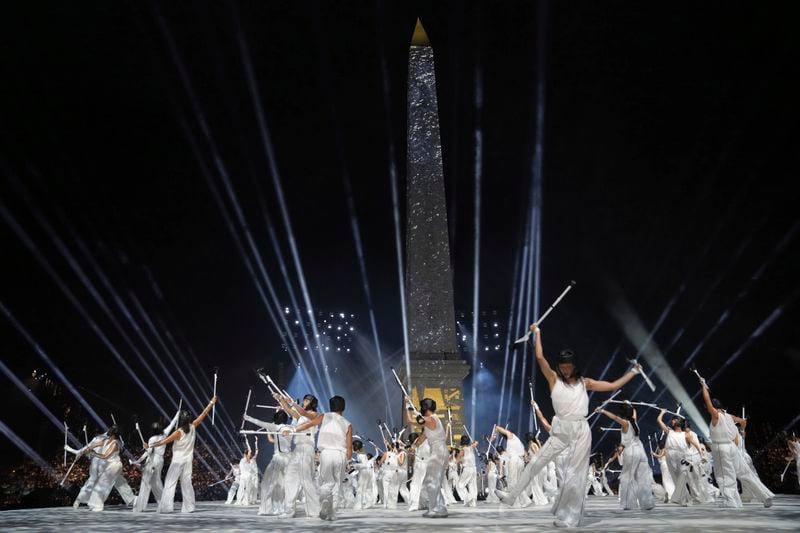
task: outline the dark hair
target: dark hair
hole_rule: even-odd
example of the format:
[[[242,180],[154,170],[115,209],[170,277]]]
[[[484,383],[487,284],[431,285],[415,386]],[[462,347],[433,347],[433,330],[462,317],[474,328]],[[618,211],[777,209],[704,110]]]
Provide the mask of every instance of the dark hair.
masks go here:
[[[527,443],[528,442],[536,442],[536,438],[534,433],[530,432],[526,432],[524,436]]]
[[[726,410],[725,406],[722,403],[719,399],[714,398],[711,403],[714,408],[722,410]]]
[[[335,412],[343,412],[345,409],[345,399],[342,397],[337,395],[330,398],[329,403],[329,407],[330,411]]]
[[[419,436],[419,434],[415,432],[409,433],[408,440],[409,444],[413,444],[417,439]]]
[[[374,457],[373,454],[369,453],[367,453],[367,457],[369,461],[370,460]]]
[[[118,438],[120,434],[119,426],[115,425],[111,425],[108,429],[106,433],[107,433],[108,437]]]
[[[353,450],[356,451],[360,451],[363,447],[363,443],[359,440],[353,440],[352,445]]]
[[[556,366],[555,370],[558,378],[565,382],[568,380],[562,373],[559,366],[561,364],[573,364],[574,368],[573,373],[571,377],[578,380],[582,377],[582,375],[578,367],[578,358],[574,351],[566,349],[560,352],[556,358],[555,365]]]
[[[504,446],[500,445],[495,447],[496,450],[498,455],[503,453],[505,450]]]
[[[620,407],[621,411],[620,416],[625,419],[629,421],[634,430],[635,435],[638,437],[640,433],[638,423],[634,417],[634,409],[632,405],[627,403],[623,403]]]
[[[284,425],[288,423],[288,415],[285,411],[281,410],[277,410],[273,416],[273,423],[281,425]]]
[[[150,428],[153,434],[154,436],[163,432],[163,425],[160,421],[156,421],[151,424]]]
[[[674,427],[676,424],[683,430],[685,430],[687,426],[686,424],[686,420],[680,417],[673,417],[670,422],[670,427]]]
[[[182,410],[179,417],[178,423],[178,427],[184,434],[188,434],[190,431],[190,426],[192,422],[192,417],[190,413],[186,410]]]
[[[309,405],[304,409],[308,410],[317,412],[318,407],[318,399],[314,396],[311,394],[306,394],[303,398],[303,400],[309,400]]]
[[[435,412],[437,407],[436,403],[433,399],[429,398],[423,398],[420,403],[420,410],[423,415],[427,412],[431,412],[431,413]]]
[[[470,440],[469,436],[465,435],[462,435],[460,438],[460,445],[462,446],[466,446],[470,444]]]

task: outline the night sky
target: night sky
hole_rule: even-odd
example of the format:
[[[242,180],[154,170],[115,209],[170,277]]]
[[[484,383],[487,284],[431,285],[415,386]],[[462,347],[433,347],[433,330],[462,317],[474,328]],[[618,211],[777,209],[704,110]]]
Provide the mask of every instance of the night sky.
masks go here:
[[[125,325],[92,261],[129,306],[134,298],[201,363],[185,362],[207,378],[220,366],[222,401],[237,421],[257,366],[277,370],[289,362],[202,169],[206,167],[221,196],[225,194],[218,170],[223,165],[281,300],[289,303],[266,226],[272,223],[292,272],[288,242],[243,63],[239,38],[246,44],[309,291],[316,309],[356,313],[360,330],[368,331],[367,311],[350,223],[344,175],[350,180],[382,347],[395,354],[403,345],[389,171],[389,144],[394,142],[404,192],[407,48],[417,15],[421,16],[435,49],[456,306],[470,311],[473,297],[475,127],[484,135],[479,307],[508,315],[515,264],[523,240],[532,167],[540,29],[546,27],[544,58],[545,113],[541,285],[543,307],[573,278],[579,284],[542,328],[546,352],[572,347],[581,355],[587,375],[598,377],[615,348],[637,353],[612,315],[613,306],[626,301],[649,331],[663,318],[653,338],[663,351],[681,333],[666,356],[675,370],[714,327],[695,362],[708,375],[737,355],[715,384],[714,393],[780,430],[799,414],[792,394],[800,368],[800,341],[797,335],[800,258],[797,176],[800,165],[800,36],[795,2],[550,2],[542,25],[538,2],[278,2],[16,2],[3,17],[0,185],[2,272],[0,300],[104,417],[109,410],[148,419],[157,414],[50,274],[58,276],[149,388],[152,384],[105,313],[76,276],[52,236],[61,240]],[[28,399],[2,374],[3,421],[42,454],[51,454],[61,438]],[[22,380],[36,368],[53,374],[5,315],[0,315],[0,358]],[[36,389],[59,419],[72,397],[49,398],[43,386]],[[502,354],[481,359],[494,373],[502,371]],[[678,375],[691,394],[698,390],[696,379],[685,370]],[[21,457],[7,440],[0,440],[4,461]],[[476,79],[483,79],[483,109],[475,112]],[[613,377],[628,368],[621,358],[610,367]],[[382,59],[387,66],[389,93],[384,95]],[[536,399],[551,413],[544,387]]]

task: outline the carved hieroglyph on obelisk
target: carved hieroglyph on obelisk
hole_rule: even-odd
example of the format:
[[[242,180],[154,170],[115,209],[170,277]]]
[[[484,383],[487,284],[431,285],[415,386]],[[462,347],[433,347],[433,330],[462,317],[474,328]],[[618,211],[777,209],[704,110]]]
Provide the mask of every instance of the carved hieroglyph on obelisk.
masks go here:
[[[440,415],[445,415],[445,407],[450,406],[453,419],[453,433],[457,436],[463,432],[464,414],[463,382],[470,369],[457,350],[452,272],[451,268],[446,203],[439,124],[433,50],[422,26],[418,20],[409,54],[408,93],[407,160],[406,294],[412,389],[410,393],[416,406],[422,397],[430,397],[436,400]]]

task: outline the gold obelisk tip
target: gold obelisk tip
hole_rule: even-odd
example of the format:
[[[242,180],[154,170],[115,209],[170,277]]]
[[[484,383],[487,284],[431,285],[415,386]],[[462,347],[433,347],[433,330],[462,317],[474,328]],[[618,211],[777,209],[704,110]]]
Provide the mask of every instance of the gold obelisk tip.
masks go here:
[[[426,32],[420,20],[421,19],[417,19],[416,27],[415,27],[411,42],[412,46],[430,46],[430,41]]]

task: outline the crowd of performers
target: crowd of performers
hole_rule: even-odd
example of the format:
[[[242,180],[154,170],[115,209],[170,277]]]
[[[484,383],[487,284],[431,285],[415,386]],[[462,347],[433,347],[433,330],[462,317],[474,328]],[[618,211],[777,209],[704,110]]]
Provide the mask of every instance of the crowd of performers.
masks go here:
[[[770,508],[773,495],[761,482],[743,443],[747,421],[728,413],[720,400],[712,399],[706,382],[700,377],[704,402],[710,417],[710,443],[704,443],[678,413],[665,422],[663,409],[656,420],[664,434],[652,458],[660,463],[663,483],[656,484],[640,432],[635,403],[609,398],[590,415],[588,391],[616,392],[642,371],[638,363],[614,382],[582,377],[573,351],[560,351],[553,365],[544,357],[540,329],[534,324],[531,328],[536,360],[549,386],[554,415],[548,422],[535,401],[530,402],[547,437],[543,444],[536,433],[519,436],[511,429],[494,425],[486,454],[478,451],[479,443],[466,434],[454,445],[452,428],[434,400],[424,397],[416,407],[406,395],[408,436],[381,431],[384,447],[357,435],[344,415],[346,400],[340,396],[330,398],[327,413],[318,413],[318,399],[309,394],[298,403],[270,381],[269,386],[278,404],[270,422],[244,414],[242,430],[247,442],[246,451],[224,481],[231,481],[226,503],[232,505],[258,505],[258,514],[286,519],[302,516],[334,521],[340,509],[364,510],[371,508],[398,509],[400,496],[405,511],[425,510],[424,517],[444,518],[459,496],[460,506],[475,507],[480,494],[489,503],[514,507],[550,506],[557,527],[581,526],[587,493],[614,495],[605,473],[615,461],[621,466],[618,494],[620,508],[650,510],[661,502],[681,505],[714,504],[725,507],[742,507],[742,502],[757,501]],[[64,448],[73,453],[92,457],[90,474],[73,505],[77,508],[84,502],[93,511],[101,511],[111,489],[116,488],[135,513],[145,511],[152,494],[160,514],[173,512],[176,487],[179,483],[182,497],[181,512],[188,513],[196,509],[192,481],[192,461],[196,432],[216,401],[216,395],[197,418],[180,409],[166,428],[156,427],[138,461],[144,473],[137,497],[121,475],[119,430],[114,426],[79,450]],[[587,418],[603,414],[619,425],[620,443],[605,465],[591,461],[592,436]],[[274,453],[260,480],[256,461],[260,436],[273,444]],[[800,474],[800,441],[793,437],[788,444]],[[164,449],[172,443],[172,460],[163,483]],[[248,434],[255,438],[255,450],[250,448]],[[245,421],[259,429],[244,430]]]

